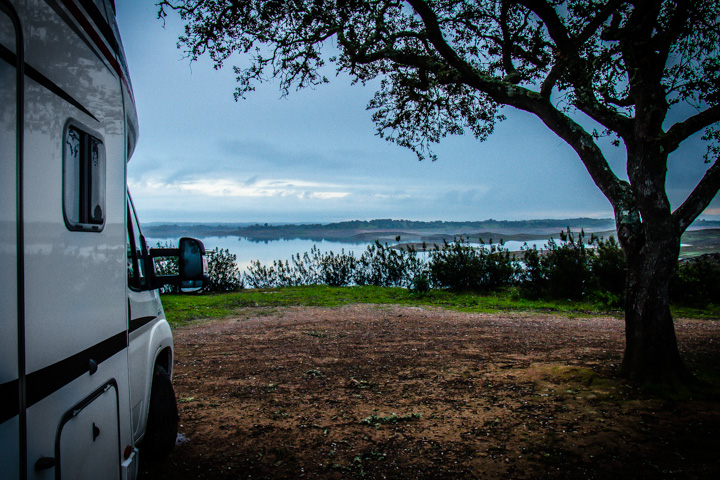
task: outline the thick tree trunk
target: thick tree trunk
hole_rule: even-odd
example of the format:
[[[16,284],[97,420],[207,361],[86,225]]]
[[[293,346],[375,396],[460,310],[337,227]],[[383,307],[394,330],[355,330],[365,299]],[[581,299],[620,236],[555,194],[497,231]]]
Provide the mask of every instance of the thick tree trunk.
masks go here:
[[[670,310],[668,290],[670,277],[676,264],[679,252],[680,240],[679,235],[668,234],[667,238],[643,243],[633,256],[629,251],[626,290],[625,316],[626,322],[626,347],[620,373],[635,383],[644,384],[659,384],[674,387],[687,386],[694,383],[695,379],[683,362],[679,353],[673,320]]]

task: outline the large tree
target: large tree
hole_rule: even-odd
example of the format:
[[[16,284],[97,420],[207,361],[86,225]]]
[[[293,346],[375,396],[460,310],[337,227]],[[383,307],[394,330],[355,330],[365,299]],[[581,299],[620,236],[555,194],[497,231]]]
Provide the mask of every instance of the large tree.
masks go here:
[[[628,263],[626,290],[626,348],[620,372],[634,381],[686,384],[693,381],[679,354],[668,298],[668,282],[679,255],[681,234],[709,204],[720,188],[719,130],[720,112],[720,3],[716,0],[404,0],[315,0],[309,1],[161,0],[160,17],[174,9],[187,24],[179,43],[192,59],[209,54],[218,69],[233,56],[238,82],[236,98],[243,97],[268,77],[278,79],[284,92],[328,82],[325,74],[332,65],[361,83],[380,78],[380,86],[370,104],[379,135],[415,151],[421,159],[433,155],[429,147],[444,136],[470,130],[480,141],[490,135],[504,105],[532,113],[571,147],[613,207],[619,239]],[[680,207],[672,210],[666,191],[668,157],[687,139],[698,133],[708,144],[705,174]],[[608,134],[626,153],[627,182],[612,171],[597,139]],[[704,161],[702,157],[681,159],[685,164]]]

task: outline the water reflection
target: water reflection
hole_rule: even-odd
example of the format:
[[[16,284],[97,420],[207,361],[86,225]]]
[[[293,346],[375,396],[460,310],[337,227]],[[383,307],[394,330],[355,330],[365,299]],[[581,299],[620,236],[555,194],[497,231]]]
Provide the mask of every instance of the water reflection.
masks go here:
[[[361,243],[353,242],[340,242],[324,240],[296,239],[287,240],[283,239],[258,242],[239,237],[228,236],[224,237],[211,236],[213,237],[199,237],[203,242],[207,251],[217,248],[229,250],[232,254],[236,255],[238,268],[242,271],[246,270],[252,261],[257,260],[266,265],[271,265],[274,260],[290,260],[293,255],[309,252],[315,244],[322,253],[332,252],[337,254],[344,250],[345,253],[354,252],[355,257],[359,257],[372,242]],[[167,242],[177,245],[178,238],[167,238],[147,237],[148,246],[155,247],[158,243],[164,246]],[[503,245],[511,251],[519,251],[525,242],[509,241]],[[545,238],[526,242],[531,247],[535,244],[539,250],[548,242]],[[412,239],[402,238],[402,243],[414,241]],[[394,245],[398,242],[392,241],[387,245]]]

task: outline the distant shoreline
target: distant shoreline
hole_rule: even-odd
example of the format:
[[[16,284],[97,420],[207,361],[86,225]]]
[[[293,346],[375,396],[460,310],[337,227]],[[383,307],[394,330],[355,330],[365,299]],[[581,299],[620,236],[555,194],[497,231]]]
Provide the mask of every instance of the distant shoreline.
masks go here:
[[[378,241],[392,246],[397,244],[412,245],[420,249],[424,242],[428,248],[461,238],[471,244],[507,242],[536,242],[540,239],[558,238],[560,232],[569,228],[576,233],[584,231],[588,240],[592,234],[602,238],[617,237],[613,219],[603,219],[576,218],[577,219],[547,220],[505,221],[488,220],[479,222],[426,222],[399,220],[352,221],[323,224],[267,224],[159,223],[146,224],[143,229],[146,238],[176,240],[185,236],[200,238],[219,237],[235,237],[254,243],[269,243],[285,240],[303,240],[320,243],[325,242],[365,245]],[[682,237],[681,257],[720,252],[720,221],[696,221]]]
[[[351,221],[320,224],[270,224],[194,223],[149,223],[144,226],[144,234],[149,237],[169,237],[192,236],[196,237],[227,236],[241,237],[253,241],[305,239],[319,241],[323,240],[364,243],[373,241],[392,242],[399,236],[403,241],[437,243],[452,241],[457,237],[462,237],[472,242],[492,243],[490,239],[509,241],[522,241],[554,237],[569,228],[574,232],[584,231],[587,235],[594,234],[601,236],[615,235],[615,224],[613,219],[572,218],[568,219],[553,219],[510,221],[493,220],[460,222],[450,221],[418,221],[383,219],[367,221]],[[700,220],[693,225],[693,229],[720,228],[720,221],[710,221]]]
[[[615,230],[613,219],[575,218],[577,219],[505,221],[492,220],[459,222],[453,221],[418,221],[383,219],[364,221],[359,220],[321,224],[221,224],[201,223],[197,224],[157,223],[145,224],[144,231],[146,235],[154,237],[169,237],[181,235],[208,236],[235,236],[247,238],[251,240],[298,239],[351,241],[364,242],[378,240],[394,240],[398,235],[409,240],[425,241],[436,241],[451,240],[457,236],[476,238],[489,235],[502,236],[508,240],[511,235],[516,240],[543,235],[555,235],[569,228],[574,231],[584,230],[588,232]]]

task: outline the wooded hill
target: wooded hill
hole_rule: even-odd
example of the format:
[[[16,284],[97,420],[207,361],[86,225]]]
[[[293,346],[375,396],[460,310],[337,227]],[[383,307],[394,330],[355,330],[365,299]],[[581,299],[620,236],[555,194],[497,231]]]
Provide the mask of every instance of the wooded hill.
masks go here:
[[[457,222],[453,221],[422,221],[383,219],[378,219],[367,221],[357,220],[323,224],[208,224],[172,224],[158,223],[145,225],[145,235],[153,237],[170,237],[182,235],[207,236],[237,236],[253,240],[300,239],[368,242],[377,239],[394,238],[398,235],[405,238],[424,239],[434,241],[461,235],[477,238],[479,234],[502,236],[507,240],[512,236],[522,237],[525,233],[531,238],[555,234],[569,227],[573,230],[600,231],[614,230],[614,221],[609,219],[575,218],[576,219],[554,219],[511,221],[494,220]]]

